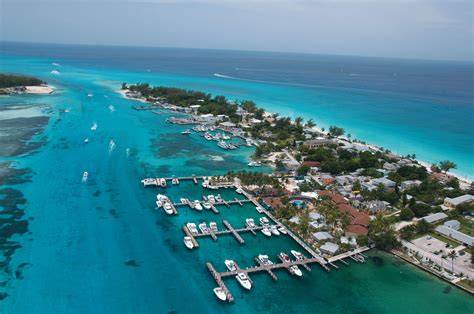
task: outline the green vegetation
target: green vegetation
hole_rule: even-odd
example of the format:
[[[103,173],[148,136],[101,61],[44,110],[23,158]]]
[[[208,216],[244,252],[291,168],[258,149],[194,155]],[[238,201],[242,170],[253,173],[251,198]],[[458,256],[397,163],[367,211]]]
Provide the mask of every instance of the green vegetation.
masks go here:
[[[384,219],[382,215],[377,215],[375,219],[371,221],[369,225],[369,229],[368,238],[374,242],[375,246],[379,249],[388,251],[395,248],[399,247],[400,243],[397,239],[395,231],[388,220]]]
[[[18,75],[4,74],[0,74],[0,88],[18,87],[21,86],[36,86],[46,83],[41,80],[33,77]]]
[[[443,161],[439,162],[439,168],[446,173],[447,172],[451,169],[454,169],[458,166],[455,163],[448,160]]]
[[[342,136],[345,132],[344,129],[336,126],[330,126],[329,130],[329,134],[334,137]]]

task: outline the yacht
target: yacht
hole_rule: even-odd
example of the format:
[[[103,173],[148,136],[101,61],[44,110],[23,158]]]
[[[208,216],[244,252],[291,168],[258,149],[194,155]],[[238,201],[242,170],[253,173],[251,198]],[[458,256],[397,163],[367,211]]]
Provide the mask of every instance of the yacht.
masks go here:
[[[94,122],[90,129],[92,130],[90,131],[94,131],[97,130],[98,125],[96,124],[98,123]]]
[[[214,292],[218,299],[222,301],[226,301],[227,297],[225,291],[221,288],[223,287],[217,287],[213,289]]]
[[[86,171],[84,171],[82,178],[82,182],[86,182],[88,178],[88,172]]]
[[[187,236],[184,237],[184,242],[185,246],[189,249],[193,249],[194,246],[192,241],[191,237]]]
[[[187,129],[187,130],[181,132],[182,135],[187,135],[191,134],[191,130]]]
[[[110,153],[115,149],[116,145],[113,139],[112,138],[109,142],[109,153]]]
[[[201,231],[201,232],[206,234],[209,233],[209,230],[205,222],[201,223],[198,226]]]
[[[272,234],[270,230],[266,227],[264,227],[261,231],[265,236],[270,237],[271,237]]]
[[[261,163],[260,162],[252,161],[248,163],[248,166],[251,167],[260,167],[261,165]]]
[[[254,222],[254,219],[252,218],[247,218],[246,221],[246,226],[250,228],[255,228],[256,226]]]
[[[210,230],[213,232],[217,232],[218,230],[216,222],[210,222],[209,225]]]
[[[89,143],[89,138],[85,138],[84,141],[84,143]]]
[[[195,223],[187,223],[186,226],[187,228],[193,235],[198,234],[198,230]]]
[[[250,290],[252,286],[252,285],[248,276],[244,273],[238,273],[236,277],[237,281],[239,282],[241,286],[247,290]]]
[[[280,254],[279,252],[279,257],[281,258],[283,262],[287,263],[291,262],[291,260],[289,256],[285,253],[281,252]]]
[[[237,270],[237,266],[235,262],[232,260],[225,260],[224,262],[229,271],[235,271]]]
[[[167,200],[168,202],[168,198],[167,196],[162,194],[158,194],[156,197],[157,199],[156,203],[158,207],[162,207]]]
[[[222,140],[220,140],[217,145],[222,148],[228,150],[226,149],[230,149],[229,148],[226,142]]]
[[[180,198],[180,202],[183,204],[187,204],[188,200],[185,198]]]
[[[207,140],[212,140],[213,138],[211,134],[207,132],[204,134],[204,138]]]
[[[179,179],[177,178],[172,178],[172,184],[174,185],[178,185],[179,183]]]
[[[167,179],[163,178],[158,179],[160,180],[160,184],[162,187],[166,187],[167,185],[166,180]]]
[[[199,210],[197,211],[202,211],[203,207],[202,206],[198,200],[195,200],[194,203],[194,209]]]
[[[202,205],[205,209],[211,209],[211,204],[208,202],[203,202]]]
[[[297,259],[295,260],[303,260],[305,259],[303,255],[299,252],[295,250],[291,250],[291,254]]]
[[[263,208],[260,206],[256,206],[256,209],[258,213],[263,213]]]
[[[278,235],[276,236],[280,235],[280,233],[277,228],[276,225],[272,225],[270,228],[270,230],[273,235]]]
[[[293,275],[298,276],[296,277],[300,277],[302,276],[302,272],[301,271],[298,267],[297,265],[293,265],[289,267],[289,272]]]
[[[215,195],[208,195],[207,198],[208,202],[212,204],[213,204],[217,201],[216,200],[214,196]]]
[[[164,201],[163,208],[166,214],[170,215],[174,214],[173,208],[172,205],[169,201],[166,201],[165,203]]]
[[[283,226],[280,226],[278,229],[278,231],[282,234],[286,234],[288,233],[287,229]]]
[[[257,255],[259,256],[257,257],[260,262],[264,265],[273,265],[273,263],[270,259],[269,261],[268,255],[264,255],[260,254],[261,255]]]
[[[261,217],[259,220],[262,226],[268,226],[269,224],[269,220],[265,217]]]
[[[144,187],[151,185],[157,185],[156,179],[152,178],[146,178],[142,180],[141,179],[141,183],[142,183]]]

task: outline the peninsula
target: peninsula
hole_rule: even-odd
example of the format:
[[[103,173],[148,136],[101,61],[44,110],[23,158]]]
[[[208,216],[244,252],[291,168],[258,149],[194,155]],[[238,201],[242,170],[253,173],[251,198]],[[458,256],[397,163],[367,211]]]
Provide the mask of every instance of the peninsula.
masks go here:
[[[21,75],[5,74],[0,74],[0,95],[21,94],[50,94],[54,91],[52,87],[48,86],[46,82],[34,77],[25,76]]]
[[[402,156],[353,138],[340,127],[332,126],[327,130],[317,128],[313,120],[304,121],[301,117],[292,119],[267,112],[251,101],[230,101],[223,96],[213,96],[206,93],[167,87],[152,87],[147,84],[128,85],[123,83],[121,93],[127,97],[147,103],[134,108],[140,110],[167,109],[180,115],[169,118],[168,122],[186,125],[196,125],[193,131],[202,132],[207,140],[216,140],[223,149],[237,149],[239,145],[226,142],[232,137],[243,139],[246,146],[256,146],[249,167],[268,165],[273,169],[271,173],[253,172],[229,172],[224,181],[235,182],[241,191],[265,205],[275,220],[282,223],[301,238],[311,251],[328,263],[359,253],[362,248],[373,247],[390,252],[443,279],[472,293],[474,289],[474,223],[471,217],[474,207],[474,187],[471,181],[459,179],[449,174],[449,170],[456,167],[455,163],[447,160],[428,166],[417,161],[414,155]],[[190,134],[189,129],[182,134]]]

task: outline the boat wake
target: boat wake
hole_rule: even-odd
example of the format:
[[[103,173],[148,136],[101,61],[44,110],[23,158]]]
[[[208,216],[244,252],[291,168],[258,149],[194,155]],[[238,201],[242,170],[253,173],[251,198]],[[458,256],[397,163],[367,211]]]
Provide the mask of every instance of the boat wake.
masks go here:
[[[57,70],[52,70],[50,73],[54,75],[58,75],[61,73]]]
[[[109,143],[109,154],[113,152],[116,146],[116,145],[113,139],[111,139]]]

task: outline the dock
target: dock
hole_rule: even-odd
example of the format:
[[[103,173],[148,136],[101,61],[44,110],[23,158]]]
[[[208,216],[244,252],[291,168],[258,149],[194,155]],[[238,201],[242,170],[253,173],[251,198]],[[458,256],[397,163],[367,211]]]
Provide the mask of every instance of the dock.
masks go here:
[[[240,235],[232,226],[227,220],[223,220],[223,223],[225,226],[233,235],[240,244],[244,244],[245,242],[243,238]]]
[[[229,302],[233,302],[234,300],[233,296],[232,295],[225,284],[220,275],[215,269],[212,264],[208,262],[206,265],[209,271],[215,280],[218,285],[218,286],[222,288],[226,295],[228,303]]]
[[[278,280],[277,276],[274,274],[270,268],[264,268],[267,273],[269,274],[272,279],[276,281],[277,280]],[[260,267],[261,267],[268,266],[263,264],[262,263],[256,256],[255,260]]]
[[[366,251],[370,250],[370,248],[366,246],[364,247],[358,248],[352,251],[349,251],[327,259],[329,263],[333,263],[337,261],[340,261],[346,264],[348,263],[344,261],[344,259],[349,258],[350,258],[358,262],[353,256],[356,255],[360,255],[364,256],[362,253]]]
[[[187,236],[191,238],[191,242],[193,243],[194,248],[198,248],[199,247],[199,243],[196,240],[194,236],[189,230],[186,226],[183,226],[183,230],[186,235]]]

